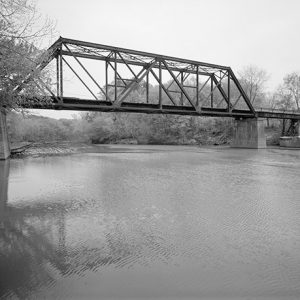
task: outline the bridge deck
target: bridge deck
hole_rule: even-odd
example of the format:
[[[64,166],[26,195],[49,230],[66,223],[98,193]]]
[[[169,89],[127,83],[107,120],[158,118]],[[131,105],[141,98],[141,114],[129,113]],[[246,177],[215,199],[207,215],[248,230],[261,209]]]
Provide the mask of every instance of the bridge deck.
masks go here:
[[[300,112],[272,109],[261,109],[257,111],[255,116],[248,110],[236,110],[234,109],[230,111],[226,108],[221,108],[201,107],[201,110],[195,111],[193,107],[185,106],[162,105],[161,107],[156,104],[139,103],[123,102],[121,106],[115,107],[111,102],[105,101],[99,101],[87,99],[70,98],[64,97],[62,103],[55,103],[53,98],[52,100],[47,99],[47,103],[38,103],[35,99],[31,99],[30,103],[20,105],[24,108],[39,109],[63,110],[86,111],[113,112],[128,112],[154,114],[174,114],[181,115],[204,116],[223,117],[246,118],[254,118],[252,117],[265,118],[288,119],[300,120]]]

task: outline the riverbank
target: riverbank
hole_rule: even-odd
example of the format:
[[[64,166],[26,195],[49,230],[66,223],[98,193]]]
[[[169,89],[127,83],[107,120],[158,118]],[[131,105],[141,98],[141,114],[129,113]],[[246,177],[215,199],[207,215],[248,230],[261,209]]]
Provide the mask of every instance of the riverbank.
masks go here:
[[[12,151],[11,159],[21,159],[29,157],[59,156],[63,155],[67,155],[79,153],[104,153],[135,152],[145,152],[168,151],[195,151],[195,149],[200,148],[199,145],[154,145],[144,144],[144,145],[133,143],[105,144],[95,144],[67,142],[48,142],[44,143],[37,143],[31,144],[28,148],[26,143],[22,145],[26,148],[21,152]],[[20,149],[20,145],[15,144],[12,149],[17,149],[16,146]]]
[[[11,158],[15,158],[18,159],[28,157],[37,157],[61,155],[67,155],[92,151],[92,152],[96,151],[106,152],[106,150],[111,145],[121,145],[125,147],[134,145],[153,146],[153,144],[146,141],[131,139],[121,139],[123,140],[118,140],[105,144],[95,144],[83,142],[62,141],[42,142],[36,142],[32,143],[28,142],[14,143],[11,144],[12,153]],[[157,143],[156,146],[178,146],[185,147],[183,146],[206,147],[229,146],[231,141],[231,137],[227,135],[213,134],[210,136],[208,135],[200,139],[178,140],[170,141],[165,143]],[[267,146],[279,146],[279,141],[280,133],[271,128],[266,129]]]
[[[56,155],[66,155],[75,153],[79,153],[81,149],[86,148],[90,145],[84,143],[64,142],[60,141],[58,142],[44,142],[28,143],[24,142],[22,143],[12,143],[12,148],[11,146],[12,151],[11,158],[15,158],[36,157]]]

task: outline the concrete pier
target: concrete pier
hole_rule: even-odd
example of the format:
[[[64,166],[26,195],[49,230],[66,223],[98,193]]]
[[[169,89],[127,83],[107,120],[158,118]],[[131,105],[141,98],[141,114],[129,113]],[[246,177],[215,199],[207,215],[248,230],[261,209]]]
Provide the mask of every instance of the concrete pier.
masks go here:
[[[300,137],[300,121],[298,121],[295,125],[295,127],[297,135],[298,136]]]
[[[4,109],[0,108],[0,160],[7,159],[10,155],[10,148],[8,136],[6,120],[6,113]]]
[[[1,220],[3,220],[3,214],[4,214],[7,203],[8,197],[8,186],[9,176],[10,164],[10,160],[5,160],[7,161],[0,161],[0,228],[1,226]]]
[[[280,137],[279,143],[281,147],[296,148],[300,148],[300,121],[298,121],[295,125],[295,131],[296,135],[294,136],[284,136]]]
[[[284,137],[280,137],[280,139],[279,143],[281,147],[296,148],[300,148],[300,136],[282,136]]]
[[[230,147],[239,148],[248,148],[257,149],[266,148],[266,139],[264,127],[265,128],[264,119],[255,119],[257,118],[250,119],[246,119],[236,120],[235,123],[235,130],[233,140]]]

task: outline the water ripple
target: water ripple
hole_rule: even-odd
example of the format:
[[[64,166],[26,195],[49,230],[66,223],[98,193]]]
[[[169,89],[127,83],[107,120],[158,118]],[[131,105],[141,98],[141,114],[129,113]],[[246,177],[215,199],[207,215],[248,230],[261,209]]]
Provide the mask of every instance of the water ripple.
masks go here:
[[[230,298],[248,295],[252,297],[300,297],[300,203],[296,195],[300,195],[300,155],[288,152],[284,155],[276,150],[267,152],[224,150],[192,150],[186,152],[174,151],[145,151],[126,153],[75,155],[71,157],[54,157],[27,161],[21,165],[12,161],[9,182],[9,200],[1,205],[0,240],[0,298],[52,298],[69,298],[76,293],[87,296],[92,290],[97,295],[125,295],[130,299],[133,285],[140,294],[157,291],[157,295],[206,295],[213,297],[221,294]]]

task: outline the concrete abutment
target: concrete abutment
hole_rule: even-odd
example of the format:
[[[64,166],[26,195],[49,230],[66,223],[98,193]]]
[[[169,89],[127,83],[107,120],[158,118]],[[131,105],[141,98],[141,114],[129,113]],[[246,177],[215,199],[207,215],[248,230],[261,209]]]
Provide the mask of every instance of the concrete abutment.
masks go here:
[[[266,148],[266,140],[264,119],[258,118],[249,118],[245,119],[235,120],[235,126],[233,140],[230,147],[237,148],[244,148],[261,149]]]
[[[10,147],[9,143],[7,127],[6,118],[6,114],[5,110],[0,108],[0,160],[4,160],[10,157]]]

